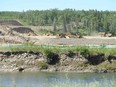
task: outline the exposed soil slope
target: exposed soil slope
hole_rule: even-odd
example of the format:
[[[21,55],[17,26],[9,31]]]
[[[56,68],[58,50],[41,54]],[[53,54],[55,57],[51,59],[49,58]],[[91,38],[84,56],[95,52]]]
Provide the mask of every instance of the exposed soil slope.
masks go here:
[[[43,53],[37,52],[39,53],[29,52],[24,52],[18,51],[20,52],[0,52],[0,71],[3,72],[23,71],[52,71],[57,72],[55,71],[64,72],[106,72],[116,72],[116,56],[111,56],[111,55],[106,58],[104,54],[101,54],[91,55],[87,57],[82,57],[84,56],[77,54],[79,53],[61,53],[63,54],[55,53],[51,53],[47,55]]]
[[[24,25],[19,22],[15,20],[0,20],[0,25],[9,25],[18,26],[22,26]]]

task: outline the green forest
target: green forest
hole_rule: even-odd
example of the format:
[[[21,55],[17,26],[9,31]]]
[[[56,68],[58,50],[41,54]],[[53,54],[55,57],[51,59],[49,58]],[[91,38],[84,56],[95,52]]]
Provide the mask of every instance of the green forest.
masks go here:
[[[84,35],[90,35],[94,33],[95,32],[107,32],[112,33],[113,36],[116,36],[116,11],[105,11],[89,10],[85,11],[85,10],[66,9],[62,10],[54,9],[51,9],[47,10],[31,10],[19,12],[5,11],[1,11],[0,14],[0,19],[3,20],[13,19],[21,21],[22,23],[26,25],[37,26],[52,26],[54,27],[54,31],[57,31],[56,26],[62,26],[63,28],[63,32],[80,33]]]

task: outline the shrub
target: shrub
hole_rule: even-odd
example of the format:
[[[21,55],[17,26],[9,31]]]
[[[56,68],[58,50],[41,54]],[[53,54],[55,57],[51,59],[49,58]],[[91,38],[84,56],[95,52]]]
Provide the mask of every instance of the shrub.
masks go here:
[[[48,68],[48,64],[46,62],[40,61],[39,60],[38,65],[40,68],[41,69],[47,69]]]
[[[58,63],[60,59],[59,60],[59,55],[55,53],[49,52],[51,53],[47,54],[47,60],[48,64],[54,65],[54,64]]]
[[[90,53],[89,49],[85,48],[83,48],[80,50],[80,54],[84,57],[87,58],[90,54]]]

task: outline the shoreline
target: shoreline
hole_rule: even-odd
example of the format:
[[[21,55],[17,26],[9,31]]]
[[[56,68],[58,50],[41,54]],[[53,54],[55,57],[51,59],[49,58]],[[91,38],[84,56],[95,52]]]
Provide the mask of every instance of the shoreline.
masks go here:
[[[30,73],[41,72],[54,73],[115,73],[116,71],[116,69],[103,69],[89,70],[90,69],[76,71],[71,71],[73,70],[69,71],[59,71],[48,69],[38,70],[34,70],[39,68],[36,68],[32,69],[34,68],[27,69],[29,68],[26,69],[22,71],[18,71],[20,70],[18,69],[13,70],[15,69],[6,69],[8,70],[3,69],[1,70],[0,68],[0,73],[19,73],[17,72],[26,73]]]

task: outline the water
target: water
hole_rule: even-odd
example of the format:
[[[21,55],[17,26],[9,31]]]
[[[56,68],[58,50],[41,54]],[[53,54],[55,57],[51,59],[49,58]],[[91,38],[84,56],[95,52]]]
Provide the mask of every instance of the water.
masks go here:
[[[27,47],[27,45],[24,45],[22,46],[22,45],[6,45],[6,46],[0,46],[0,48],[4,48],[4,49],[11,49],[11,48],[22,48],[23,47],[24,48],[24,47]],[[102,45],[102,46],[99,46],[99,45],[98,46],[84,46],[84,47],[89,47],[89,48],[116,48],[116,45]],[[50,45],[44,45],[42,46],[43,48],[54,48],[54,46],[50,46]],[[62,46],[62,45],[57,45],[56,47],[61,47],[61,48],[66,49],[67,47],[69,47],[69,46]],[[70,46],[70,47],[74,47],[74,46]],[[29,46],[28,47],[29,47]],[[30,46],[31,47],[31,46]],[[34,47],[34,46],[33,46]],[[36,47],[36,46],[35,46]],[[82,47],[83,47],[83,46]]]
[[[28,87],[26,86],[31,87],[51,87],[51,85],[56,84],[79,84],[77,83],[82,84],[88,84],[94,82],[99,82],[99,84],[103,84],[104,79],[105,80],[110,84],[109,82],[113,81],[116,82],[116,73],[104,73],[106,74],[102,73],[57,73],[53,72],[55,73],[41,72],[34,72],[26,73],[28,72],[24,72],[22,73],[0,73],[0,86],[11,87],[15,87],[12,85],[16,85],[16,87]]]

